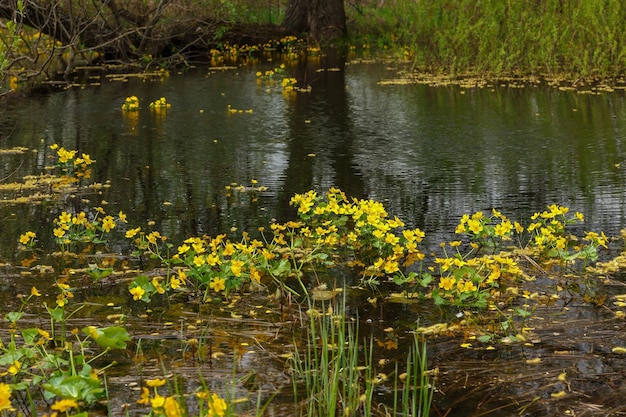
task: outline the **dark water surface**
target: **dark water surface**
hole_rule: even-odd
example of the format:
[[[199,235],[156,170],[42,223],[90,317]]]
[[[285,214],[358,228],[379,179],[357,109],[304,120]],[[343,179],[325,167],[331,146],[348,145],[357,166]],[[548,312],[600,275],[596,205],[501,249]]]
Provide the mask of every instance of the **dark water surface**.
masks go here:
[[[292,216],[288,201],[294,193],[337,186],[352,196],[383,201],[391,215],[397,215],[411,227],[424,228],[430,248],[452,237],[461,214],[494,208],[527,225],[529,216],[555,202],[586,214],[586,230],[602,230],[614,236],[626,225],[626,99],[622,93],[591,95],[533,86],[520,89],[499,86],[471,89],[417,85],[380,85],[379,81],[396,77],[397,69],[382,64],[333,62],[332,57],[286,66],[286,74],[297,78],[300,86],[311,85],[311,92],[283,93],[279,84],[262,81],[254,73],[278,66],[271,63],[221,70],[196,69],[156,81],[131,78],[126,82],[103,80],[101,85],[36,95],[4,105],[0,114],[0,149],[21,146],[31,149],[27,154],[0,156],[0,179],[6,183],[45,168],[52,143],[90,154],[95,160],[93,180],[111,183],[100,195],[84,195],[91,206],[104,205],[108,213],[127,212],[129,224],[144,226],[148,220],[176,244],[190,235],[230,233],[253,230],[274,218],[282,221]],[[440,397],[452,404],[450,415],[480,415],[480,407],[496,410],[503,404],[482,398],[506,385],[506,396],[524,395],[530,400],[534,393],[544,398],[557,389],[531,376],[540,370],[528,370],[523,378],[514,378],[525,365],[525,352],[470,353],[458,347],[459,339],[445,339],[430,345],[432,360],[442,371],[470,378],[484,371],[493,381],[484,393],[443,382]],[[553,380],[565,367],[582,375],[612,375],[612,386],[620,385],[623,366],[601,360],[595,353],[625,342],[618,337],[606,338],[605,322],[613,317],[586,306],[567,315],[581,326],[561,344],[554,328],[537,337],[550,341],[531,355],[569,351],[541,369],[543,376],[553,372]],[[0,206],[0,262],[15,258],[18,235],[29,229],[37,232],[44,245],[51,234],[52,220],[66,207],[62,203],[50,206]],[[420,307],[402,304],[386,306],[386,316],[401,322],[414,322]],[[120,108],[126,96],[138,96],[142,107],[137,115],[124,114]],[[587,393],[590,403],[603,400],[595,385],[585,378],[577,387]],[[150,113],[148,103],[164,96],[172,106],[165,114]],[[254,193],[226,190],[233,184],[252,185],[252,179],[268,189]],[[90,295],[92,302],[114,296],[119,300],[129,297],[124,288],[119,294]],[[381,319],[382,309],[363,308],[362,318]],[[258,370],[264,357],[249,355],[247,367]],[[128,254],[129,249],[122,240],[113,246],[113,252]],[[271,337],[273,330],[259,326],[255,338]],[[510,407],[491,415],[510,415]],[[230,114],[227,106],[245,111]],[[617,394],[611,400],[623,405]],[[230,376],[229,367],[220,377]]]
[[[307,68],[287,66],[288,73],[299,78],[300,85],[312,85],[311,93],[282,94],[280,87],[260,82],[254,73],[273,66],[253,66],[221,71],[196,70],[157,81],[106,82],[100,86],[35,96],[3,108],[0,147],[23,146],[39,152],[15,158],[3,157],[0,173],[2,179],[22,164],[12,178],[43,164],[52,143],[87,153],[97,160],[93,179],[112,182],[105,195],[111,212],[126,211],[132,224],[154,219],[157,229],[173,237],[256,228],[270,218],[283,219],[289,215],[288,200],[295,193],[337,186],[353,196],[383,200],[391,213],[424,230],[434,243],[450,235],[462,214],[495,207],[514,220],[527,221],[529,215],[555,202],[585,213],[588,227],[615,234],[624,224],[626,169],[626,99],[622,94],[586,95],[537,87],[464,89],[455,86],[434,88],[421,85],[378,85],[380,80],[395,77],[396,72],[380,64],[348,64],[336,71],[315,71],[325,63],[311,62]],[[28,208],[1,208],[3,225],[13,233],[2,233],[2,255],[10,255],[18,230],[39,229],[40,219]],[[230,210],[224,187],[232,183],[249,185],[252,178],[268,188],[256,202]],[[143,105],[137,117],[128,117],[119,108],[129,95],[136,95]],[[148,103],[164,96],[173,105],[166,115],[157,116],[148,110]],[[254,113],[228,114],[228,105],[235,109],[252,109]],[[6,224],[17,212],[16,225]]]

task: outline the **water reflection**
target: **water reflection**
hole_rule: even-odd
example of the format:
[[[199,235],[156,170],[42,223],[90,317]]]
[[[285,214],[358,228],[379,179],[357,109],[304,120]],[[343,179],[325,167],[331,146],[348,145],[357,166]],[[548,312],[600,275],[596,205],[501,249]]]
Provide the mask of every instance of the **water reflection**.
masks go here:
[[[341,187],[350,195],[384,200],[390,212],[428,231],[432,244],[449,237],[459,216],[465,212],[496,207],[515,220],[522,219],[556,201],[586,214],[589,224],[615,234],[623,224],[624,212],[626,109],[623,94],[585,95],[535,87],[513,89],[497,86],[481,89],[377,84],[381,79],[395,77],[395,71],[380,64],[345,63],[341,56],[328,55],[286,65],[286,71],[302,86],[311,85],[310,93],[282,94],[279,83],[270,84],[258,80],[254,73],[277,65],[270,63],[228,70],[197,70],[156,81],[107,82],[99,86],[31,97],[17,104],[6,105],[0,147],[25,146],[38,152],[2,159],[2,178],[19,167],[12,179],[36,166],[41,170],[46,164],[47,147],[54,142],[92,155],[97,161],[94,179],[111,181],[111,188],[89,200],[92,206],[108,200],[112,211],[124,210],[132,223],[156,222],[154,227],[173,237],[255,228],[271,219],[289,217],[288,197],[311,188]],[[2,219],[20,218],[19,227],[4,220],[4,256],[13,252],[15,232],[37,227],[48,208],[2,207]],[[225,187],[232,183],[249,185],[252,178],[269,189],[252,197],[227,198]],[[140,97],[142,108],[138,114],[123,114],[119,108],[129,94]],[[173,106],[165,115],[148,111],[148,103],[164,96]],[[228,114],[227,108],[252,109],[253,113]]]

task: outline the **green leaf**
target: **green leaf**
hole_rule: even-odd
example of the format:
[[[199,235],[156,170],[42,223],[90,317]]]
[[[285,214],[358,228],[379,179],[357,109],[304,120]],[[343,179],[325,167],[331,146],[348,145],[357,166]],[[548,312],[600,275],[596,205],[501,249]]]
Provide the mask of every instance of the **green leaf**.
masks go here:
[[[35,339],[39,333],[37,329],[36,328],[32,328],[30,329],[24,329],[22,332],[22,336],[24,340],[24,344],[31,345],[35,343]]]
[[[477,338],[481,343],[487,343],[491,341],[492,337],[489,335],[482,335]]]
[[[6,314],[5,317],[8,321],[12,323],[16,323],[22,316],[23,313],[21,312],[10,312]]]
[[[291,270],[291,266],[288,260],[286,259],[281,259],[281,260],[277,266],[272,270],[272,275],[279,276],[285,276],[289,274]]]
[[[88,269],[87,272],[91,278],[97,281],[98,280],[102,279],[111,275],[113,271],[113,268],[101,268],[94,264],[90,264]]]
[[[104,348],[119,349],[125,349],[127,345],[125,344],[132,339],[126,329],[118,326],[112,326],[104,328],[97,328],[93,326],[89,326],[82,329],[83,333],[89,336],[91,336],[98,345]]]
[[[89,403],[94,402],[100,398],[104,392],[100,380],[90,377],[92,376],[76,375],[72,376],[62,375],[50,379],[47,383],[42,385],[48,394],[65,399],[72,399],[78,401],[85,401]]]

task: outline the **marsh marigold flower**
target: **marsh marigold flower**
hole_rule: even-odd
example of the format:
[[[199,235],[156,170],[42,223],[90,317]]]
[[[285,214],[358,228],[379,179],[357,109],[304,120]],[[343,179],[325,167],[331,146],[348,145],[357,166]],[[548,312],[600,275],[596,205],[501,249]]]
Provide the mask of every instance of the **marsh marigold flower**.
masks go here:
[[[5,410],[9,410],[9,411],[13,410],[13,409],[10,398],[11,394],[11,388],[8,384],[4,383],[0,383],[0,412]]]
[[[445,278],[441,278],[439,283],[439,287],[447,291],[448,291],[454,288],[455,283],[455,279],[451,277],[443,277]]]
[[[68,411],[69,409],[78,407],[78,405],[76,401],[72,399],[63,399],[56,401],[51,407],[52,410],[57,411],[63,413]]]
[[[154,379],[150,379],[146,380],[146,385],[153,388],[156,387],[160,387],[165,385],[166,381],[165,379],[161,378],[156,378]]]
[[[219,292],[223,290],[225,290],[225,279],[219,277],[215,277],[208,286],[216,292]]]
[[[143,295],[145,294],[145,290],[141,287],[137,286],[130,289],[129,288],[129,292],[133,295],[133,300],[137,301],[142,299]]]
[[[166,417],[181,417],[186,414],[177,399],[172,396],[168,396],[165,400],[163,407]]]
[[[31,240],[35,238],[36,236],[36,234],[35,233],[31,231],[28,231],[21,235],[20,234],[19,242],[24,245],[26,245],[31,242]]]

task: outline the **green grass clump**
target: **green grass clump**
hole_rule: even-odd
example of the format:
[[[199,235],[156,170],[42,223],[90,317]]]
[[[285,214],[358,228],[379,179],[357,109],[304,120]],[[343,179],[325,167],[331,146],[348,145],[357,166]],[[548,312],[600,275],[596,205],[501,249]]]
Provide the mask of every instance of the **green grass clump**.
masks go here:
[[[358,9],[351,9],[353,36],[378,38],[377,46],[402,45],[410,48],[410,59],[417,65],[438,72],[460,73],[477,72],[490,75],[508,73],[536,73],[552,75],[562,74],[572,77],[610,77],[623,73],[626,68],[626,10],[620,0],[580,0],[565,2],[558,0],[529,0],[511,1],[489,0],[461,0],[453,1],[388,2],[381,8],[362,6]]]

